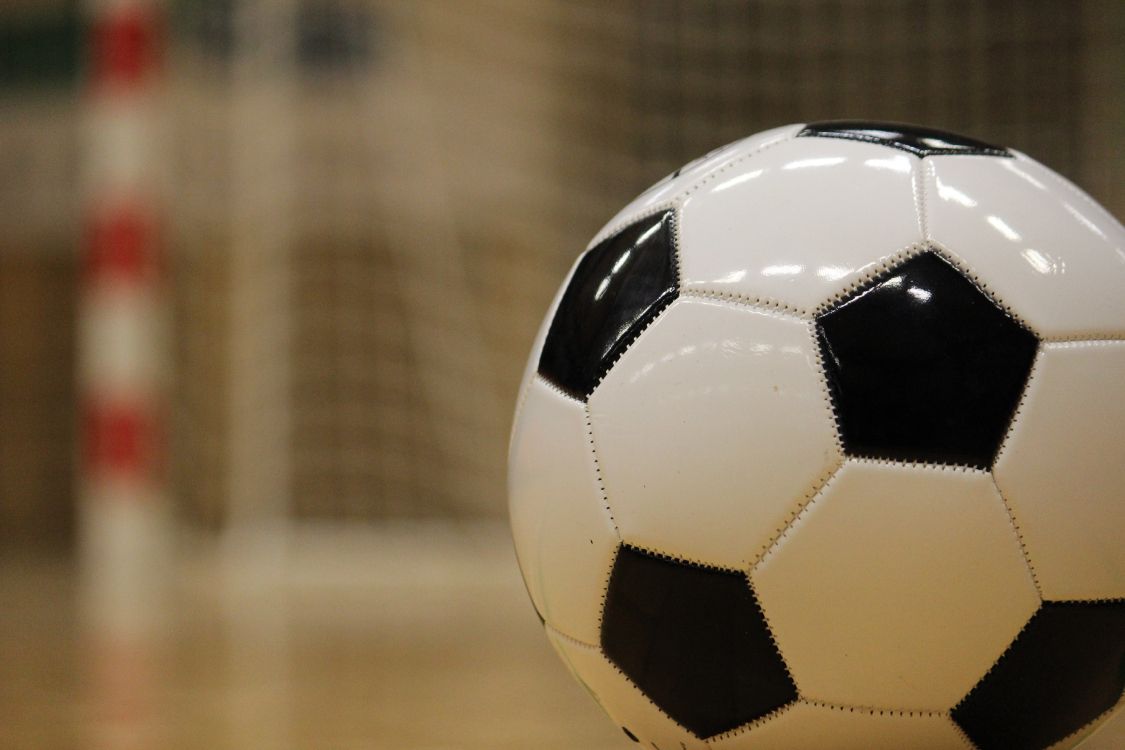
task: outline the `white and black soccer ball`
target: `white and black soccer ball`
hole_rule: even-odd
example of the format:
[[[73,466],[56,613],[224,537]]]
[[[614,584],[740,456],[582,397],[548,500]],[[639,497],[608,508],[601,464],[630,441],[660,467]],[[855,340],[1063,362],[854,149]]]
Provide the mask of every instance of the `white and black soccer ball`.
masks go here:
[[[1021,153],[952,134],[903,125],[832,122],[779,128],[738,141],[686,166],[639,196],[595,237],[559,292],[533,349],[516,410],[510,450],[510,512],[518,559],[532,600],[561,658],[629,737],[658,750],[784,748],[1035,750],[1076,745],[1120,705],[1125,684],[1125,229],[1081,190]]]

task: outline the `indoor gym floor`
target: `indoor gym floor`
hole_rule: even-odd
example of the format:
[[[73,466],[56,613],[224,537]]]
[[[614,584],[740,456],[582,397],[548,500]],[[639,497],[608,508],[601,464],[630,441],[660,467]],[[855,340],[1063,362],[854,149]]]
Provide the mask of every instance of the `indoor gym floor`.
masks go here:
[[[82,623],[78,580],[73,563],[47,558],[5,558],[0,565],[0,748],[7,750],[121,750],[139,748],[230,750],[284,750],[302,748],[405,750],[609,750],[631,746],[566,671],[543,637],[519,580],[505,525],[406,525],[359,531],[307,528],[287,536],[285,564],[277,563],[277,534],[267,543],[184,543],[168,602],[146,615],[153,623],[147,636],[95,637]],[[1125,720],[1119,718],[1083,748],[1103,750],[1125,749]]]

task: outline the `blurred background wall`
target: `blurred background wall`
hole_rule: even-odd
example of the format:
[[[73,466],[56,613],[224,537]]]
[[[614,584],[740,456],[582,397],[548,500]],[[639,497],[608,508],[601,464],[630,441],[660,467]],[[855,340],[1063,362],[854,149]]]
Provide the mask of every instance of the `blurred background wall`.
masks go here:
[[[679,165],[728,141],[787,122],[835,118],[912,120],[1023,149],[1084,187],[1120,217],[1125,211],[1125,3],[1109,0],[6,0],[0,4],[0,747],[11,748],[278,750],[299,747],[496,750],[611,750],[626,741],[554,657],[522,589],[504,522],[506,441],[516,388],[535,329],[566,269],[599,227],[628,199]],[[1100,747],[1124,747],[1121,721]]]
[[[515,390],[533,332],[566,268],[603,221],[631,196],[690,158],[752,132],[790,121],[837,118],[906,120],[958,131],[1024,150],[1078,183],[1119,216],[1125,213],[1125,4],[1108,0],[810,0],[578,2],[523,0],[412,3],[368,0],[173,0],[165,7],[156,160],[170,331],[168,466],[172,510],[182,529],[219,530],[257,519],[370,522],[393,518],[501,516],[506,436]],[[86,128],[86,11],[70,0],[8,0],[0,15],[0,551],[25,546],[67,549],[73,545],[79,451],[75,365]]]

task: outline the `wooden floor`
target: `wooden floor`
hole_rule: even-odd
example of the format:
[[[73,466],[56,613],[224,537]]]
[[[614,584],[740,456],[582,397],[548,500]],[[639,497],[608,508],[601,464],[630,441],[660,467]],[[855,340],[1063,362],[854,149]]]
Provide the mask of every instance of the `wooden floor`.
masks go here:
[[[137,633],[95,634],[83,625],[77,577],[67,562],[46,560],[6,560],[0,570],[0,747],[9,750],[172,748],[285,750],[291,748],[442,750],[610,749],[629,746],[553,654],[521,587],[505,528],[439,528],[352,534],[306,532],[289,549],[286,563],[264,573],[262,558],[213,548],[187,554],[164,617]]]
[[[273,750],[296,748],[419,750],[623,750],[632,746],[572,679],[550,649],[521,587],[504,526],[425,526],[350,532],[307,530],[269,552],[247,552],[239,542],[186,544],[166,601],[114,633],[87,625],[75,566],[61,559],[7,559],[0,563],[0,748],[7,750],[122,750],[135,748]],[[1125,747],[1125,723],[1118,722],[1089,746],[1105,750]]]

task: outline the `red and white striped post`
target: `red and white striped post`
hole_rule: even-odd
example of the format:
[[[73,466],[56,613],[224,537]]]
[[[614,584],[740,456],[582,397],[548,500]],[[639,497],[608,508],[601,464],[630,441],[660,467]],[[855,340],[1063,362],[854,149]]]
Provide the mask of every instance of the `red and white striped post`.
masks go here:
[[[88,624],[93,732],[89,745],[112,748],[153,746],[148,727],[152,712],[154,624],[160,612],[169,559],[170,535],[165,465],[166,425],[165,384],[168,368],[161,248],[162,177],[158,100],[163,33],[161,6],[151,0],[87,0],[89,36],[83,160],[84,232],[82,237],[79,318],[80,475],[79,520],[84,609]]]

